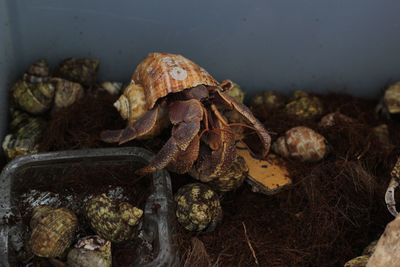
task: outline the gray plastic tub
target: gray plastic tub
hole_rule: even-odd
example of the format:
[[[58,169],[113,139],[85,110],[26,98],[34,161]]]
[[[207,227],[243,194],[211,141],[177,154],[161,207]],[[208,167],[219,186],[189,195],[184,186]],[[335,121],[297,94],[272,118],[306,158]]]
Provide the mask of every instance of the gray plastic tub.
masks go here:
[[[0,0],[0,136],[4,136],[6,128],[6,97],[9,86],[34,60],[45,57],[54,65],[62,59],[71,56],[92,56],[101,59],[100,78],[128,81],[137,63],[149,52],[158,51],[181,53],[201,65],[219,80],[230,78],[242,85],[248,93],[264,89],[275,89],[285,91],[304,89],[322,92],[329,90],[344,90],[355,95],[376,96],[386,84],[400,79],[399,63],[400,59],[400,19],[398,15],[400,1],[386,0],[339,0],[335,1],[313,0],[220,0],[184,1],[180,0],[156,1],[63,0]]]
[[[5,167],[0,176],[0,218],[4,218],[0,222],[0,267],[14,266],[15,257],[13,253],[11,236],[9,232],[22,215],[15,202],[18,197],[15,192],[15,188],[29,179],[35,179],[41,175],[34,178],[24,176],[25,181],[18,178],[18,174],[27,170],[37,169],[36,173],[44,175],[46,180],[62,184],[63,180],[48,176],[52,168],[61,168],[63,172],[68,172],[71,168],[82,167],[97,164],[106,167],[125,162],[129,164],[147,164],[152,157],[152,153],[142,148],[107,148],[105,149],[92,149],[76,151],[68,151],[38,154],[21,157],[14,160]],[[140,227],[141,237],[144,244],[150,244],[152,252],[151,260],[140,254],[142,248],[144,252],[148,247],[139,248],[132,266],[177,266],[178,258],[176,245],[174,239],[174,232],[175,228],[174,221],[172,193],[169,174],[165,171],[158,171],[151,176],[152,182],[151,191],[145,203],[144,212],[144,218]],[[111,170],[109,175],[114,175]],[[149,179],[149,177],[142,178]]]

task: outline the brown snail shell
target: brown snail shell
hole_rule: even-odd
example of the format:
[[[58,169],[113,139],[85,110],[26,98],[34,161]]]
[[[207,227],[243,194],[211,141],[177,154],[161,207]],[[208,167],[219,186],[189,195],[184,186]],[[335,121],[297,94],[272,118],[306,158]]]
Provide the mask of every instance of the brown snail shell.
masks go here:
[[[121,202],[119,203],[110,199],[105,193],[92,198],[86,203],[85,208],[86,216],[92,228],[98,235],[107,240],[114,242],[118,242],[132,240],[136,235],[137,225],[141,220],[143,213],[142,209],[137,208],[126,202]]]
[[[179,223],[186,229],[190,231],[212,231],[222,219],[223,214],[218,195],[208,186],[200,183],[191,183],[193,184],[188,184],[180,188],[175,195],[176,209],[176,216]]]
[[[58,78],[56,78],[52,79],[52,81],[55,85],[55,89],[54,106],[57,110],[57,108],[62,108],[67,107],[71,105],[83,97],[84,91],[83,87],[78,83],[73,82],[66,80]]]
[[[164,53],[150,53],[137,67],[132,77],[133,83],[140,84],[144,89],[147,109],[151,109],[153,107],[157,100],[165,96],[170,93],[180,92],[180,91],[200,85],[216,86],[218,83],[208,72],[190,60],[180,55]]]
[[[69,267],[112,267],[111,242],[107,241],[98,236],[88,236],[79,240],[75,246],[68,254],[67,258],[67,262]]]
[[[289,129],[283,136],[279,137],[273,145],[272,148],[274,152],[284,157],[289,158],[293,158],[302,161],[308,161],[313,162],[318,161],[325,157],[328,151],[327,141],[324,137],[313,130],[306,127],[300,126]]]
[[[389,114],[393,114],[400,113],[400,82],[398,82],[388,87],[385,92],[383,97],[383,101],[384,107]]]
[[[41,114],[47,111],[51,106],[54,97],[55,89],[53,84],[49,83],[37,83],[33,84],[23,81],[19,81],[12,87],[12,94],[14,102],[23,110],[34,115]]]
[[[78,226],[78,220],[73,212],[65,208],[60,208],[56,209],[48,206],[38,206],[33,211],[32,219],[30,225],[32,229],[31,240],[32,252],[36,255],[42,257],[60,257],[71,244]]]
[[[70,81],[79,83],[87,87],[93,86],[95,84],[100,63],[99,59],[81,58],[68,58],[61,63],[57,72],[57,77],[63,78]]]

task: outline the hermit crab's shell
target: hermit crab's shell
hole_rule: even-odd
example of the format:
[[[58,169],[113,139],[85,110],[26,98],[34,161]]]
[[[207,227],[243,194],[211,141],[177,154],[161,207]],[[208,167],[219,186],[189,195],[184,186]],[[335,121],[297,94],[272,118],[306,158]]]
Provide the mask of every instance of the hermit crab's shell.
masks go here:
[[[70,250],[67,257],[68,267],[89,267],[93,266],[100,267],[112,267],[111,242],[106,240],[105,240],[98,236],[88,236],[79,240],[73,249]]]
[[[164,53],[150,53],[137,67],[132,77],[134,82],[144,87],[146,100],[148,109],[152,108],[158,99],[163,97],[170,93],[180,92],[180,91],[200,85],[216,86],[218,83],[208,72],[190,60],[180,55]]]

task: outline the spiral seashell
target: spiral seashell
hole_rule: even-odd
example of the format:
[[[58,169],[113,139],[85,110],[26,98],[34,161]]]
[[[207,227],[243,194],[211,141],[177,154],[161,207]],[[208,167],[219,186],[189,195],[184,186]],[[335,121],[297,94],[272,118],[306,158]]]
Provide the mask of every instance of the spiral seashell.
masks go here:
[[[67,258],[67,262],[69,267],[112,267],[111,242],[103,239],[98,236],[88,236],[79,240],[75,246],[68,254]]]
[[[93,230],[101,237],[113,242],[119,242],[133,239],[136,235],[137,226],[143,214],[142,210],[131,205],[131,204],[124,202],[118,203],[112,200],[104,194],[94,197],[87,202],[85,206],[85,210],[86,216]]]
[[[56,76],[70,81],[79,83],[87,87],[93,86],[95,84],[100,63],[100,61],[96,59],[82,58],[68,58],[63,61],[60,65]]]
[[[204,231],[202,230],[210,231],[214,230],[217,225],[222,219],[223,214],[218,195],[206,185],[199,183],[192,183],[184,186],[179,189],[175,196],[176,208],[176,216],[179,223],[186,229],[190,231]]]
[[[400,82],[398,82],[388,87],[385,92],[383,98],[383,103],[386,109],[389,114],[393,114],[400,113]]]
[[[20,112],[15,112],[13,118],[11,122],[11,127],[12,133],[7,135],[2,143],[2,147],[8,159],[12,159],[19,156],[36,153],[38,152],[38,148],[37,144],[47,123],[43,119],[35,117],[29,117],[26,113]]]
[[[44,59],[40,59],[31,65],[23,76],[23,80],[29,83],[36,83],[47,82],[49,78],[49,67],[47,61]]]
[[[112,95],[116,95],[120,94],[121,90],[122,90],[123,84],[119,82],[113,82],[108,81],[101,83],[100,87],[104,90],[108,92],[108,93]]]
[[[12,94],[14,102],[23,110],[34,115],[43,113],[47,111],[50,107],[52,103],[54,96],[55,90],[54,86],[50,83],[41,83],[31,84],[24,81],[19,81],[12,87]]]
[[[327,141],[324,137],[313,130],[306,127],[301,126],[292,128],[286,132],[284,136],[279,137],[273,145],[272,148],[274,152],[284,157],[297,159],[301,161],[306,161],[313,162],[318,161],[325,157],[328,151]]]
[[[84,93],[84,90],[82,86],[78,83],[73,82],[66,80],[58,78],[55,78],[51,80],[53,81],[51,82],[55,83],[55,89],[54,106],[56,109],[61,108],[67,107],[71,105],[83,97]]]
[[[232,97],[239,103],[243,103],[245,95],[244,91],[243,91],[239,85],[234,82],[230,80],[225,80],[221,82],[220,86],[226,93]]]
[[[78,220],[74,213],[65,208],[59,208],[57,209],[46,206],[39,206],[34,209],[32,219],[30,225],[32,229],[31,240],[31,244],[33,253],[38,256],[51,258],[63,255],[65,251],[71,244],[78,226]]]
[[[310,119],[320,115],[323,113],[323,107],[322,103],[318,97],[309,95],[309,94],[303,91],[298,90],[293,93],[293,99],[288,103],[287,103],[285,108],[288,115],[295,117],[299,119]]]
[[[118,110],[121,116],[124,120],[128,120],[128,123],[132,125],[141,117],[147,112],[144,90],[142,86],[132,83],[127,86],[123,93],[118,100],[114,103],[114,107]]]
[[[146,98],[147,110],[153,107],[157,100],[165,96],[170,93],[174,93],[200,85],[205,85],[214,86],[218,85],[217,81],[205,70],[190,60],[180,55],[164,53],[150,53],[137,67],[132,77],[134,83],[139,84],[144,88],[145,98]]]

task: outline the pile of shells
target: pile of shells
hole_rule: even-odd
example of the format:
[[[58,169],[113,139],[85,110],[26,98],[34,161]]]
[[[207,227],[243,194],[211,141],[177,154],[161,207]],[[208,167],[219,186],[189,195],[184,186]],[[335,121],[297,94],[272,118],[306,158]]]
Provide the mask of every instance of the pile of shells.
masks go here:
[[[53,205],[39,205],[34,207],[31,214],[30,225],[30,234],[25,243],[26,251],[33,256],[52,259],[56,258],[61,262],[65,262],[67,266],[78,267],[88,267],[95,266],[108,267],[112,266],[112,255],[111,248],[112,244],[117,243],[131,241],[138,238],[138,228],[143,216],[143,211],[127,202],[108,197],[105,193],[93,196],[84,203],[84,208],[77,213],[65,207],[60,207],[60,202],[48,200]],[[82,229],[86,229],[89,225],[94,235],[88,235],[82,236]],[[52,195],[52,200],[57,199],[57,195]],[[82,221],[77,218],[84,218]]]
[[[46,125],[46,119],[49,112],[70,106],[80,99],[84,97],[86,90],[95,86],[99,67],[99,61],[95,59],[77,58],[70,58],[60,63],[54,75],[52,75],[47,61],[43,59],[38,60],[28,67],[26,71],[18,81],[10,88],[11,107],[10,114],[11,115],[9,131],[8,135],[4,138],[2,146],[5,153],[8,159],[12,159],[18,156],[36,153],[38,152],[37,144]],[[117,94],[121,91],[122,83],[112,82],[107,82],[100,83],[100,89],[104,90],[112,94]]]

